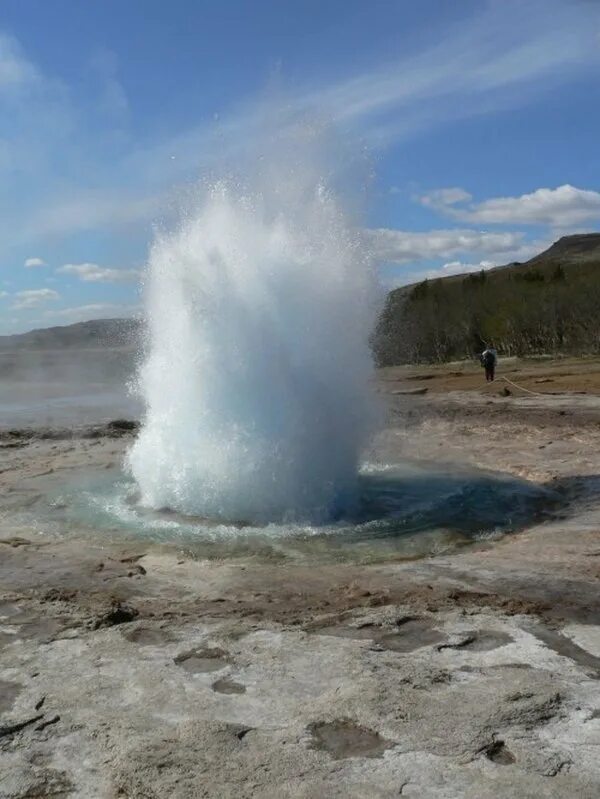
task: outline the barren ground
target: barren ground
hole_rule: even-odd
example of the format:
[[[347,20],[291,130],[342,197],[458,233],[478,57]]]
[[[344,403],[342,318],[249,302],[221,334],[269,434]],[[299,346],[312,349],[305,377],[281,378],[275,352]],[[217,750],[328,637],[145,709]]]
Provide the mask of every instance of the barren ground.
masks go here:
[[[19,515],[29,502],[78,469],[101,468],[119,461],[131,438],[127,431],[20,431],[2,433],[0,549],[0,797],[164,798],[411,797],[418,799],[596,798],[600,793],[600,371],[596,361],[505,363],[499,373],[538,394],[500,395],[504,384],[482,385],[481,369],[463,366],[382,370],[379,387],[390,403],[389,425],[374,445],[381,457],[477,465],[555,486],[564,496],[564,507],[551,520],[495,542],[424,560],[375,564],[275,564],[253,560],[199,561],[172,547],[128,539],[115,542],[45,533]]]

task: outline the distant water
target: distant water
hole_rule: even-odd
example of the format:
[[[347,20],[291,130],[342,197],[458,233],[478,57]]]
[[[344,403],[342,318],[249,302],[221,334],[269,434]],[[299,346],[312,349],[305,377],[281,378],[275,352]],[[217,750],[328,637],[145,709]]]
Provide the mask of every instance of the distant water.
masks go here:
[[[0,351],[0,428],[31,426],[68,426],[102,423],[119,417],[138,418],[141,411],[140,401],[129,394],[128,388],[136,366],[136,354],[133,349],[101,347],[93,349],[36,350]]]
[[[350,512],[358,500],[359,456],[372,431],[375,404],[370,383],[374,370],[368,341],[377,315],[375,270],[358,234],[312,156],[307,156],[301,142],[278,161],[270,158],[261,176],[245,187],[229,180],[210,186],[186,213],[177,231],[157,237],[151,252],[146,283],[146,314],[150,337],[149,356],[140,373],[140,389],[146,404],[142,430],[129,455],[129,466],[139,486],[142,506],[169,509],[217,520],[259,523],[290,521],[327,522]]]

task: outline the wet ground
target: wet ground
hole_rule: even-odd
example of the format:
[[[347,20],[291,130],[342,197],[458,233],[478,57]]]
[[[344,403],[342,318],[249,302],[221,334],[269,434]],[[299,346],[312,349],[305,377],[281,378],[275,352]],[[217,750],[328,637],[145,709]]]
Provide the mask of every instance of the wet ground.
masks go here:
[[[600,401],[590,395],[582,407],[574,394],[522,399],[493,390],[394,394],[412,383],[395,379],[381,384],[390,401],[390,422],[366,458],[377,463],[417,463],[434,474],[466,476],[453,527],[467,526],[480,509],[482,499],[463,490],[473,477],[503,475],[509,487],[503,517],[518,506],[523,482],[545,501],[511,531],[433,550],[425,557],[332,557],[330,550],[273,553],[198,551],[183,543],[81,518],[55,499],[68,484],[75,495],[82,475],[114,474],[135,431],[122,426],[2,434],[0,582],[0,796],[15,799],[35,796],[116,797],[413,797],[421,799],[598,796],[600,792],[600,523]]]

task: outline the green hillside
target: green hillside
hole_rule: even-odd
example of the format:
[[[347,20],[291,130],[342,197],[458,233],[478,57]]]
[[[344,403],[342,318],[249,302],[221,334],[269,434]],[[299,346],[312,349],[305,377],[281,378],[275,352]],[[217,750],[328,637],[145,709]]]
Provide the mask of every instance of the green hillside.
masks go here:
[[[545,353],[560,354],[588,354],[600,352],[600,233],[564,236],[544,252],[524,263],[513,263],[487,271],[426,281],[392,291],[389,295],[375,335],[374,348],[380,365],[426,362],[440,362],[471,357],[482,349],[484,343],[493,340],[500,354],[522,356]]]

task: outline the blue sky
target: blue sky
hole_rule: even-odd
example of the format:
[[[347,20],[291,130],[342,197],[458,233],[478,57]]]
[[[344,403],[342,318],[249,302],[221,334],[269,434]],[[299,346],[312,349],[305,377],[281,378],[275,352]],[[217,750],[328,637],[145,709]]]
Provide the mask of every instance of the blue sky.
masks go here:
[[[0,333],[136,312],[139,305],[138,281],[156,220],[166,219],[178,193],[213,167],[226,150],[234,156],[251,145],[261,129],[266,99],[275,86],[283,120],[308,115],[328,119],[342,140],[366,155],[374,170],[364,222],[387,286],[527,258],[565,233],[600,229],[600,160],[597,153],[600,116],[600,4],[594,0],[331,0],[212,0],[3,0],[0,10]]]

